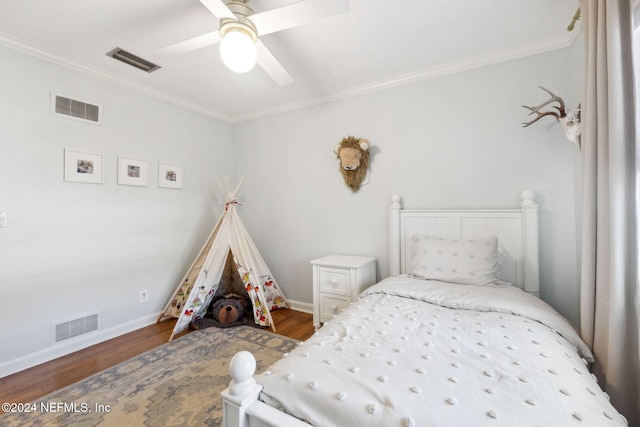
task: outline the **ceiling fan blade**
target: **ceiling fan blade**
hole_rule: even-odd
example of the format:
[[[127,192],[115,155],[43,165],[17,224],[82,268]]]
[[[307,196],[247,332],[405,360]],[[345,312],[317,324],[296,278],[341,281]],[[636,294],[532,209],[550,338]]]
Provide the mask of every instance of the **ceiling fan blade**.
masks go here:
[[[174,44],[161,48],[158,52],[165,54],[180,54],[189,52],[206,47],[219,43],[222,40],[219,33],[216,29],[216,31],[199,36]]]
[[[200,0],[203,5],[216,17],[219,19],[225,18],[236,19],[236,16],[233,14],[222,0]]]
[[[349,0],[304,0],[290,5],[275,9],[270,10],[253,15],[249,18],[256,27],[259,36],[299,26],[323,19],[342,14],[348,13],[350,10]]]
[[[293,78],[289,74],[260,40],[258,40],[256,44],[257,50],[257,62],[264,71],[281,87],[285,86],[293,82]]]

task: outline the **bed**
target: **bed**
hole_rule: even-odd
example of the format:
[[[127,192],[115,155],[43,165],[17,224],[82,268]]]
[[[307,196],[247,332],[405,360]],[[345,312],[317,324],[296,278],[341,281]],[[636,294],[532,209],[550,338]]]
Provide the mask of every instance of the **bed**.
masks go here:
[[[539,298],[537,205],[533,191],[523,191],[518,209],[476,210],[402,210],[401,197],[393,195],[390,210],[390,276],[364,291],[359,299],[316,331],[315,335],[261,373],[255,376],[255,360],[249,352],[236,353],[230,364],[231,384],[223,393],[224,426],[409,426],[626,426],[626,420],[614,408],[588,368],[594,357],[571,324]]]

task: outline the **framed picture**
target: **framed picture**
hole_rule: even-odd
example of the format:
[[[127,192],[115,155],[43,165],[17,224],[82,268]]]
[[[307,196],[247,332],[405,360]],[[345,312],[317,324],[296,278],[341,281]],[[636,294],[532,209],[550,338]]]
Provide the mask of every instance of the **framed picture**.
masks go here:
[[[145,160],[134,159],[120,156],[118,156],[118,184],[124,185],[141,186],[148,186],[148,162]]]
[[[163,163],[159,163],[158,174],[158,186],[163,188],[182,189],[183,185],[183,168],[180,166],[172,165]]]
[[[68,149],[65,149],[64,174],[64,180],[68,182],[94,183],[102,185],[104,178],[104,158],[103,154],[91,153]]]

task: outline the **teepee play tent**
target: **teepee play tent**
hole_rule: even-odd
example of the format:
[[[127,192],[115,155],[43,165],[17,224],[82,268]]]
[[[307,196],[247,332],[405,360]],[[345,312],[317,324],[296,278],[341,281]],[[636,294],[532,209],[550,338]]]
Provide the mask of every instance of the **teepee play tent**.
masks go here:
[[[240,182],[233,193],[229,192],[228,182],[225,178],[225,187],[218,181],[219,186],[225,195],[225,202],[222,214],[208,239],[165,307],[158,320],[170,317],[178,319],[170,339],[188,327],[189,323],[203,317],[210,302],[218,289],[228,257],[233,257],[233,265],[241,279],[252,303],[254,321],[257,325],[270,327],[275,333],[275,327],[270,311],[277,308],[288,307],[286,299],[272,275],[239,217],[236,208],[238,206],[237,193],[242,183]]]

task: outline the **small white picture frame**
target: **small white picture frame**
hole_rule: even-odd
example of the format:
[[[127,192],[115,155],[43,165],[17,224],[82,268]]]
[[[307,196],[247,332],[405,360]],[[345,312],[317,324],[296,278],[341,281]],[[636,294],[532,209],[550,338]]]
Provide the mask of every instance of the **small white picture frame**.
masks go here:
[[[104,155],[102,154],[85,152],[71,149],[65,149],[64,170],[64,180],[68,182],[73,182],[103,184],[104,179]]]
[[[127,157],[118,156],[118,184],[122,185],[139,186],[148,186],[148,162],[145,160],[135,159]]]
[[[159,163],[158,172],[158,187],[162,188],[181,189],[183,188],[183,167],[164,163]]]

